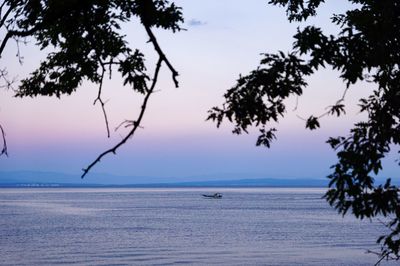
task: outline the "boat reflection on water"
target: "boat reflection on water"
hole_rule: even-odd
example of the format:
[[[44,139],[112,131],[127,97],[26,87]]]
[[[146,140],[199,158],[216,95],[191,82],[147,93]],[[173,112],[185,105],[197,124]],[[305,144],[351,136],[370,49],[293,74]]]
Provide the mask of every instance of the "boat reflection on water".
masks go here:
[[[205,198],[211,198],[218,199],[222,198],[222,194],[220,193],[215,193],[213,194],[203,194],[201,195]]]

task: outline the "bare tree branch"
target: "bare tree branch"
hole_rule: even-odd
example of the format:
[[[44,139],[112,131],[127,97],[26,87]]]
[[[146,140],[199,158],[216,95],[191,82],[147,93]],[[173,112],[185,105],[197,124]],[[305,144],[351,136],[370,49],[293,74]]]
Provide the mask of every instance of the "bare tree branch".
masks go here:
[[[11,37],[12,36],[10,32],[8,31],[5,36],[0,46],[0,56],[1,56],[4,49],[6,45],[6,44]]]
[[[105,108],[105,102],[102,100],[101,95],[103,82],[105,71],[106,71],[104,65],[102,65],[102,72],[100,80],[100,84],[99,86],[97,98],[94,101],[93,105],[94,105],[98,102],[97,101],[100,103],[104,117],[107,133],[107,137],[110,138],[109,122],[108,121],[107,114]]]
[[[176,88],[180,87],[179,86],[179,84],[177,80],[178,72],[177,72],[169,61],[160,47],[156,38],[153,33],[151,29],[148,25],[145,25],[145,28],[148,35],[150,39],[150,42],[152,42],[155,50],[156,50],[159,55],[161,60],[164,61],[170,70],[172,74],[172,78],[174,82]]]
[[[296,99],[295,106],[292,111],[295,112],[293,111],[297,111],[299,102],[299,95],[296,95]]]
[[[144,25],[145,28],[150,40],[159,56],[150,88],[146,88],[146,92],[141,108],[138,118],[134,121],[125,120],[130,122],[126,125],[132,125],[133,127],[129,133],[119,142],[112,148],[109,149],[100,154],[87,168],[82,169],[83,171],[81,178],[84,178],[91,169],[105,156],[110,153],[116,154],[116,150],[126,142],[130,138],[133,136],[137,129],[141,127],[140,124],[145,112],[148,100],[150,96],[154,91],[157,81],[162,62],[166,62],[165,63],[171,72],[173,81],[176,87],[180,86],[177,80],[178,73],[172,65],[167,58],[159,45],[157,40],[151,29],[149,25]],[[101,92],[101,87],[99,87],[99,96]],[[98,100],[102,103],[101,99]]]
[[[2,4],[0,6],[0,15],[2,12],[2,10],[4,6],[6,3],[7,2],[3,0]]]
[[[378,261],[373,265],[375,266],[379,266],[380,264],[383,260],[387,260],[388,262],[389,258],[391,260],[398,260],[394,257],[390,256],[390,252],[389,251],[377,252],[369,250],[367,250],[367,253],[373,254],[378,256],[379,257]]]
[[[1,19],[0,23],[0,27],[2,27],[4,24],[7,18],[13,9],[15,7],[11,6],[9,8]]]
[[[40,26],[38,26],[26,31],[19,31],[11,30],[7,31],[6,35],[2,41],[1,45],[0,46],[0,58],[7,43],[10,38],[19,37],[26,37],[33,34],[39,27]]]
[[[345,89],[341,98],[337,100],[335,104],[330,106],[326,106],[328,107],[324,108],[329,110],[325,112],[318,116],[318,118],[320,118],[330,114],[331,113],[331,109],[330,111],[329,109],[336,105],[340,104],[341,103],[345,100],[346,95],[349,89],[349,87],[345,87],[347,88]]]
[[[349,87],[346,87],[346,88],[343,92],[342,96],[336,101],[334,105],[330,105],[325,108],[326,111],[317,116],[313,116],[319,119],[326,116],[330,114],[332,114],[332,107],[333,107],[340,104],[345,100],[347,93],[349,89]],[[304,121],[307,121],[307,119],[300,116],[301,115],[296,115],[298,118]],[[296,100],[296,105],[293,111],[296,111],[298,107],[298,97]]]
[[[135,121],[131,120],[125,120],[121,122],[115,129],[115,131],[118,131],[123,125],[126,128],[133,126],[135,123]],[[144,127],[139,125],[139,128],[144,128]],[[155,92],[154,90],[153,93]]]
[[[6,68],[2,69],[0,69],[0,80],[1,78],[4,82],[4,86],[3,84],[0,85],[0,89],[1,88],[11,89],[14,90],[13,85],[13,84],[17,82],[17,79],[15,77],[11,80],[8,79],[8,73]]]
[[[149,98],[153,91],[157,82],[159,73],[161,66],[162,62],[164,61],[161,55],[157,63],[152,81],[152,83],[150,87],[146,92],[141,108],[139,115],[136,121],[133,122],[133,127],[129,133],[118,143],[112,148],[108,150],[107,150],[98,156],[87,168],[83,169],[83,173],[81,177],[82,179],[89,172],[91,168],[97,164],[104,156],[110,153],[116,154],[116,150],[121,146],[130,138],[133,136],[139,126],[142,119],[144,115]]]
[[[14,41],[16,42],[17,52],[16,56],[18,57],[18,60],[21,66],[23,63],[23,56],[21,55],[20,48],[20,44],[21,42],[26,45],[27,43],[27,41],[26,40],[22,41],[17,37],[13,37]]]
[[[8,157],[7,144],[5,136],[5,133],[3,128],[0,123],[0,129],[2,137],[3,143],[3,147],[0,153],[0,156],[4,154],[5,155]]]
[[[12,84],[16,82],[16,80],[14,79],[10,81],[7,77],[8,73],[6,69],[0,69],[0,79],[2,79],[5,83],[4,85],[0,85],[0,88],[13,89],[13,88]],[[3,145],[2,144],[2,149],[0,152],[0,156],[5,155],[8,157],[8,152],[7,148],[6,135],[4,129],[0,123],[0,128]]]

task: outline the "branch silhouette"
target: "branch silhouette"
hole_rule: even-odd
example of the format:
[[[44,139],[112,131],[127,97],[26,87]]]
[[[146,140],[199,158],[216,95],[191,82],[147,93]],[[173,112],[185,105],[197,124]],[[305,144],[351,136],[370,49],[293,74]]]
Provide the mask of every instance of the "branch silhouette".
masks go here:
[[[2,155],[6,155],[8,158],[7,144],[5,136],[5,132],[2,126],[1,125],[0,123],[0,129],[2,137],[3,143],[3,147],[0,153],[0,157]]]
[[[83,173],[81,177],[82,178],[84,178],[91,169],[92,168],[105,156],[110,153],[116,154],[117,149],[125,143],[130,138],[134,135],[136,131],[140,126],[140,124],[144,115],[150,95],[152,94],[156,85],[158,79],[159,71],[160,71],[162,62],[165,61],[162,57],[163,56],[160,56],[157,63],[152,81],[150,88],[146,90],[146,92],[141,108],[139,115],[136,120],[132,123],[133,127],[129,133],[118,143],[112,148],[109,149],[100,154],[87,168],[83,169]]]
[[[160,69],[163,62],[167,65],[172,74],[172,79],[176,88],[179,86],[178,80],[177,79],[178,73],[165,55],[160,46],[157,39],[152,31],[150,26],[145,23],[143,23],[146,31],[153,46],[159,57],[158,61],[157,61],[155,70],[151,84],[149,88],[146,85],[145,95],[140,111],[139,115],[135,121],[131,121],[131,124],[133,127],[129,133],[119,142],[113,147],[107,150],[102,153],[90,164],[86,168],[82,169],[84,171],[80,178],[84,178],[91,169],[105,156],[110,153],[116,154],[117,149],[125,143],[133,136],[138,128],[140,128],[140,124],[144,115],[147,105],[149,99],[155,88],[157,82]],[[102,105],[103,110],[105,117],[108,131],[108,123],[105,112],[103,103],[100,97],[101,89],[101,81],[99,89],[99,97],[95,100],[99,100]],[[102,78],[104,74],[104,69],[103,67]]]
[[[105,69],[104,64],[102,64],[102,73],[100,79],[99,85],[97,98],[94,100],[93,105],[94,105],[98,102],[99,102],[102,110],[105,122],[107,134],[107,137],[110,138],[110,132],[108,119],[106,110],[105,109],[105,103],[102,99],[101,96],[103,83],[104,75],[106,70]]]
[[[6,0],[0,2],[0,28],[4,30],[0,42],[0,59],[10,40],[15,40],[18,50],[17,55],[20,62],[22,58],[19,51],[19,43],[30,37],[34,39],[36,45],[43,49],[50,47],[55,51],[48,54],[46,58],[35,71],[21,81],[16,90],[16,97],[54,96],[59,98],[61,95],[74,93],[84,80],[88,80],[98,85],[97,95],[93,102],[93,106],[99,103],[103,114],[108,137],[110,137],[110,126],[102,94],[104,90],[104,78],[108,71],[111,79],[112,66],[117,66],[117,70],[123,77],[123,85],[130,84],[134,91],[144,95],[144,100],[139,117],[135,120],[125,123],[125,127],[132,127],[131,132],[110,151],[114,152],[134,134],[140,123],[146,108],[147,102],[156,85],[160,69],[163,61],[171,72],[174,85],[178,87],[177,77],[178,73],[164,54],[153,32],[153,27],[175,31],[181,30],[179,23],[184,21],[179,7],[167,0],[147,1],[110,0],[99,3],[90,1],[86,3],[55,3],[50,5],[45,1],[22,1]],[[140,24],[144,27],[153,46],[159,58],[157,62],[153,80],[146,75],[146,68],[144,62],[145,57],[139,50],[130,48],[125,35],[120,32],[121,24],[130,21],[133,16],[141,19]],[[82,177],[108,152],[106,151],[84,170]],[[0,70],[0,78],[5,79],[5,85],[0,87],[10,87],[11,82],[6,79],[6,71]],[[5,133],[2,137],[5,143]]]
[[[316,127],[319,127],[319,122],[318,120],[326,116],[336,114],[338,118],[342,113],[346,113],[344,109],[344,105],[343,103],[345,100],[349,87],[346,87],[341,97],[335,103],[335,104],[327,106],[325,109],[327,111],[325,111],[319,115],[312,115],[308,118],[305,118],[299,115],[295,115],[298,116],[296,117],[304,121],[306,121],[306,128],[310,128],[312,130],[316,128],[311,126],[310,125],[310,121],[314,121]],[[298,105],[298,96],[296,96],[296,105],[293,111],[297,111]]]
[[[147,32],[151,42],[153,43],[154,48],[159,55],[161,60],[164,61],[170,70],[172,74],[172,78],[174,82],[176,88],[180,87],[179,86],[179,84],[177,80],[178,72],[177,72],[169,61],[160,47],[157,40],[150,27],[151,26],[145,25],[146,32]]]

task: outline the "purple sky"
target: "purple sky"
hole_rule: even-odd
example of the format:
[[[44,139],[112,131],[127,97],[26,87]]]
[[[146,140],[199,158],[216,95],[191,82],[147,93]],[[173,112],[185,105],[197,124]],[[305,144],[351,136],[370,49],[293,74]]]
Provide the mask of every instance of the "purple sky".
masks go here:
[[[167,71],[162,72],[157,92],[151,99],[143,123],[144,128],[126,145],[121,148],[116,156],[107,156],[93,171],[125,175],[170,176],[188,177],[193,176],[208,176],[216,177],[229,174],[236,176],[298,178],[306,177],[319,178],[329,174],[329,166],[335,162],[335,155],[325,143],[328,136],[345,135],[353,122],[363,120],[356,106],[358,98],[371,92],[371,85],[361,84],[351,87],[346,100],[348,115],[342,119],[326,118],[321,121],[323,129],[313,132],[305,130],[304,123],[296,115],[304,117],[323,112],[325,107],[339,99],[345,87],[333,70],[323,70],[309,80],[310,85],[300,100],[298,109],[295,113],[289,112],[279,125],[278,139],[270,150],[255,147],[257,133],[246,136],[234,136],[230,133],[231,125],[225,123],[220,131],[210,122],[204,122],[209,108],[222,103],[222,94],[232,86],[240,73],[245,74],[256,67],[263,52],[289,51],[296,28],[305,24],[287,23],[284,9],[269,6],[265,0],[249,1],[217,1],[211,0],[196,1],[183,0],[175,2],[183,8],[186,31],[174,34],[169,32],[155,31],[166,54],[179,72],[180,88],[175,89]],[[99,106],[92,105],[97,93],[96,87],[85,82],[76,94],[58,99],[51,98],[17,99],[12,97],[13,92],[1,90],[0,95],[0,121],[6,129],[10,158],[0,157],[0,170],[30,170],[53,171],[80,174],[82,169],[100,153],[117,142],[124,131],[112,132],[112,138],[107,140],[102,114]],[[104,84],[104,95],[112,129],[125,119],[132,119],[138,115],[141,98],[127,87],[123,87],[120,79],[116,76]],[[21,67],[15,57],[16,49],[12,44],[7,47],[1,63],[7,66],[11,75],[22,78],[37,66],[44,53],[31,44],[21,49],[25,62]],[[149,69],[154,62],[155,56],[141,27],[131,23],[124,28],[134,48],[138,47],[147,54]],[[327,32],[334,33],[336,29],[328,24],[331,13],[339,13],[346,9],[342,1],[331,1],[318,12],[322,15],[309,22],[324,27]],[[385,172],[393,177],[398,172],[392,157],[387,163]],[[288,101],[288,111],[295,107],[295,98]]]

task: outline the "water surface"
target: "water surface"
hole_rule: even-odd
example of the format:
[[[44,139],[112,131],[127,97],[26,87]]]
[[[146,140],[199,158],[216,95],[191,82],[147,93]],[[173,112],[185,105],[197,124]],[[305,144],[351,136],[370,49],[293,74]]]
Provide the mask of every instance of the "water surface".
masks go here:
[[[68,188],[42,188],[38,189],[0,189],[0,265],[44,265],[65,264],[88,265],[167,265],[172,264],[223,265],[373,265],[377,259],[376,255],[366,254],[366,250],[378,250],[375,240],[384,230],[381,224],[368,221],[358,221],[350,217],[342,218],[321,199],[325,189],[289,188],[234,189],[185,188],[181,189],[130,189],[108,188],[96,189]],[[203,199],[201,193],[223,192],[223,199]]]

